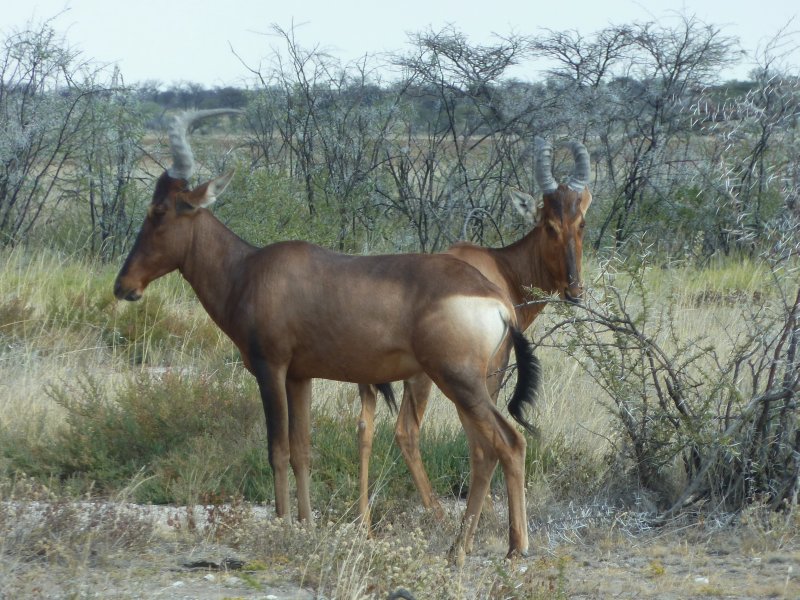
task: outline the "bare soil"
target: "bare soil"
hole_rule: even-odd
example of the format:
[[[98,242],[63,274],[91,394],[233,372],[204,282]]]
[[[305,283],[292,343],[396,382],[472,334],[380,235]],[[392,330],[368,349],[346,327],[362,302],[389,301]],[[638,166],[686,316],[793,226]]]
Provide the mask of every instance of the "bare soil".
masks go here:
[[[533,524],[531,558],[502,561],[502,529],[491,530],[493,519],[489,517],[489,529],[483,528],[476,550],[461,571],[451,566],[452,577],[475,582],[465,586],[464,598],[571,598],[582,599],[639,598],[668,599],[711,598],[751,599],[770,598],[800,598],[800,546],[794,535],[794,523],[780,516],[763,520],[738,520],[736,524],[696,523],[633,531],[628,520],[614,518],[607,522],[561,527]],[[276,555],[265,561],[264,552],[236,544],[222,543],[200,532],[196,515],[212,515],[201,508],[188,518],[183,509],[159,507],[132,507],[108,514],[115,526],[97,532],[92,543],[49,526],[50,540],[45,531],[34,531],[24,519],[43,515],[40,504],[22,510],[5,505],[2,531],[7,537],[0,544],[0,599],[35,598],[140,598],[217,600],[238,598],[279,600],[336,597],[319,595],[312,582],[303,583],[299,566],[313,559],[298,552],[295,556]],[[139,543],[124,543],[118,540],[136,538],[131,528],[120,528],[120,513],[130,520],[132,513],[148,523],[147,539]],[[406,586],[418,600],[448,596],[438,590],[416,589],[414,580]],[[87,505],[95,508],[57,513],[66,519],[87,512],[97,519],[97,504]],[[386,598],[386,593],[365,589],[352,598]],[[272,519],[268,509],[257,509],[250,515],[255,519]],[[432,543],[432,560],[444,542]],[[9,526],[9,515],[15,517],[16,528]],[[77,519],[72,528],[86,529]],[[41,516],[48,524],[53,514]],[[93,542],[106,535],[102,545]],[[28,540],[23,530],[32,532]],[[78,540],[77,547],[66,547]]]
[[[612,544],[606,542],[558,546],[555,552],[566,564],[563,569],[564,588],[569,598],[656,598],[660,599],[717,598],[754,599],[767,598],[800,598],[800,581],[797,576],[800,565],[800,551],[788,548],[772,550],[749,548],[735,531],[709,536],[685,534],[677,531],[655,536],[646,535],[618,540]]]

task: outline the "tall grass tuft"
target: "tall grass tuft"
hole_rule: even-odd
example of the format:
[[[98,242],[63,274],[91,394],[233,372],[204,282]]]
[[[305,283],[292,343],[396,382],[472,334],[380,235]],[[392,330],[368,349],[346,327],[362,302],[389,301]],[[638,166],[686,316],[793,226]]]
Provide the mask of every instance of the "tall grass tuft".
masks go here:
[[[198,375],[173,371],[157,372],[141,371],[110,389],[106,382],[86,374],[69,383],[49,387],[50,398],[65,411],[64,421],[54,435],[30,443],[16,438],[10,430],[2,431],[3,451],[13,468],[43,478],[56,478],[78,492],[93,490],[107,494],[125,487],[136,476],[145,475],[145,482],[137,487],[136,500],[158,502],[188,501],[203,493],[238,493],[247,479],[255,478],[265,483],[269,479],[262,461],[254,460],[252,446],[263,445],[258,433],[263,427],[262,410],[253,385],[226,370]],[[268,486],[248,483],[252,494],[263,500],[269,491]]]

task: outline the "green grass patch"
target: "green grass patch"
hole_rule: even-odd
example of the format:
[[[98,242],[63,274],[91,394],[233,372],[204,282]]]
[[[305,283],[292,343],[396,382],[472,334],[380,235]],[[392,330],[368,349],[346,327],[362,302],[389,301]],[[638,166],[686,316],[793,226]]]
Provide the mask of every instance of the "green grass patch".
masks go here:
[[[237,493],[248,488],[257,499],[265,499],[269,491],[263,483],[244,482],[250,477],[266,480],[265,464],[253,458],[255,444],[265,447],[258,431],[263,429],[263,414],[254,383],[227,370],[198,375],[169,371],[157,373],[143,371],[110,389],[106,383],[85,375],[70,383],[50,388],[50,398],[65,410],[64,422],[51,437],[31,436],[21,439],[11,431],[0,432],[7,468],[48,480],[56,479],[77,493],[92,490],[105,494],[116,492],[139,479],[135,496],[140,501],[164,502],[187,501],[207,493]]]
[[[669,263],[647,269],[644,281],[654,297],[671,295],[685,304],[698,306],[716,304],[723,306],[733,306],[742,302],[759,302],[775,293],[776,282],[772,274],[768,263],[743,256],[741,257],[718,257],[704,265]]]
[[[14,339],[39,354],[63,352],[66,339],[72,346],[107,349],[110,355],[122,359],[129,364],[167,366],[188,363],[202,356],[222,355],[226,358],[236,354],[233,346],[205,313],[188,285],[176,273],[152,284],[141,301],[133,303],[117,301],[112,292],[117,267],[44,253],[35,259],[21,251],[5,253],[5,268],[0,274],[0,339]]]
[[[27,474],[49,485],[58,484],[70,493],[112,495],[131,486],[134,499],[141,502],[190,504],[206,498],[240,497],[257,502],[271,501],[274,492],[268,459],[263,411],[254,379],[240,370],[227,368],[198,374],[177,370],[142,370],[113,385],[85,374],[70,382],[49,387],[49,398],[64,411],[63,421],[50,436],[34,423],[20,431],[8,426],[0,431],[0,447],[6,472]],[[356,423],[350,410],[335,411],[322,404],[313,414],[312,502],[336,515],[353,511],[357,503],[359,462]],[[443,497],[464,497],[468,491],[470,469],[466,439],[461,429],[431,424],[422,431],[421,453],[436,492]],[[393,440],[394,418],[380,418],[377,422],[371,465],[371,482],[378,514],[418,500],[410,475]],[[529,442],[527,460],[529,472],[540,473],[558,463],[555,452]],[[497,468],[494,486],[503,489],[502,470]]]

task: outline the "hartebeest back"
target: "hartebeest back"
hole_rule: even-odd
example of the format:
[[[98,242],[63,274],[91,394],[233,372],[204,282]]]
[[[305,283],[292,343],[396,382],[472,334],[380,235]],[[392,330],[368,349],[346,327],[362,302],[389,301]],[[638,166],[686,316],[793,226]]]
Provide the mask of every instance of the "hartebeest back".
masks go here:
[[[311,518],[309,484],[311,377],[367,384],[398,380],[424,372],[455,404],[468,437],[471,461],[471,484],[462,526],[453,548],[458,554],[469,549],[494,468],[499,460],[505,473],[509,506],[509,553],[527,553],[528,537],[524,485],[525,438],[495,407],[486,385],[487,369],[509,342],[516,350],[520,376],[508,409],[514,418],[529,429],[523,407],[533,403],[539,371],[529,343],[517,328],[514,308],[502,291],[467,263],[449,255],[344,256],[305,242],[281,242],[258,249],[241,240],[206,209],[229,182],[231,173],[189,189],[193,161],[186,134],[191,124],[210,113],[198,112],[177,117],[170,135],[175,164],[158,179],[150,207],[134,245],[117,278],[114,291],[118,299],[137,300],[151,281],[177,269],[190,284],[208,313],[240,350],[245,366],[257,379],[266,415],[270,464],[275,478],[275,505],[277,516],[289,516],[288,466],[295,472],[299,519]]]
[[[529,302],[531,288],[558,294],[567,301],[577,302],[582,294],[581,269],[583,235],[586,213],[593,198],[587,186],[590,170],[589,155],[583,144],[574,141],[569,144],[574,160],[574,168],[566,183],[559,185],[552,174],[552,145],[540,138],[535,138],[535,175],[537,184],[542,191],[541,201],[518,190],[511,190],[512,203],[523,216],[535,224],[530,232],[514,244],[499,248],[485,248],[469,243],[460,243],[449,249],[447,253],[469,263],[506,293],[516,307],[518,327],[526,330],[544,307],[543,302]],[[423,465],[419,447],[419,432],[431,391],[431,379],[422,373],[405,381],[403,398],[395,430],[395,438],[426,508],[432,509],[439,515],[444,514]],[[371,386],[360,385],[362,408],[359,430],[361,455],[359,507],[364,518],[368,520],[368,468],[376,398]],[[508,362],[510,347],[506,346],[503,351],[496,354],[490,366],[489,390],[495,401],[500,388],[502,371]]]

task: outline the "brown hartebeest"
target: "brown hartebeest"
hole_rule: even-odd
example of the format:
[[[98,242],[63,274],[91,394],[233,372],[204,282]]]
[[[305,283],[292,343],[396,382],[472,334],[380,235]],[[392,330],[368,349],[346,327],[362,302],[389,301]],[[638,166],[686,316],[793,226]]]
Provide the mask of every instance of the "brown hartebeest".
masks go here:
[[[502,291],[467,263],[449,255],[345,256],[302,241],[281,242],[258,249],[241,240],[206,209],[231,180],[231,172],[191,189],[187,184],[194,164],[186,135],[190,125],[215,111],[190,113],[177,117],[169,135],[174,164],[157,180],[153,198],[135,242],[116,279],[114,293],[118,299],[139,300],[149,282],[177,269],[190,284],[209,315],[239,348],[246,368],[257,378],[267,421],[269,459],[275,482],[275,506],[278,517],[289,516],[288,466],[295,472],[299,519],[310,519],[309,480],[311,378],[321,378],[365,384],[395,381],[423,372],[454,402],[469,441],[471,469],[469,494],[460,532],[452,548],[456,557],[469,550],[494,468],[499,460],[505,473],[509,507],[509,554],[525,554],[529,549],[524,484],[525,437],[496,408],[487,388],[488,366],[498,361],[495,355],[511,343],[517,355],[519,374],[517,386],[507,408],[515,420],[530,430],[524,407],[533,403],[538,377],[538,365],[527,340],[517,327],[514,308]]]
[[[552,146],[542,138],[535,138],[535,178],[543,193],[540,204],[533,197],[518,190],[511,190],[512,202],[520,213],[535,224],[531,231],[516,243],[500,248],[486,248],[469,243],[460,243],[449,249],[447,253],[469,263],[507,294],[515,305],[518,325],[524,332],[544,307],[544,303],[528,303],[530,287],[557,294],[567,301],[577,302],[582,295],[581,272],[582,243],[586,212],[593,198],[588,188],[590,165],[587,149],[578,142],[570,142],[575,165],[566,184],[558,184],[552,174]],[[441,516],[443,512],[423,465],[419,447],[419,433],[431,390],[432,380],[422,373],[405,381],[403,398],[395,430],[395,438],[422,499],[423,505]],[[372,386],[360,385],[362,411],[359,424],[359,442],[361,453],[359,508],[365,520],[369,520],[368,493],[368,467],[374,429],[375,391]],[[508,363],[510,347],[506,346],[493,360],[490,366],[489,390],[492,398],[496,400],[501,384],[501,372]]]

